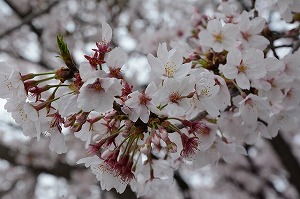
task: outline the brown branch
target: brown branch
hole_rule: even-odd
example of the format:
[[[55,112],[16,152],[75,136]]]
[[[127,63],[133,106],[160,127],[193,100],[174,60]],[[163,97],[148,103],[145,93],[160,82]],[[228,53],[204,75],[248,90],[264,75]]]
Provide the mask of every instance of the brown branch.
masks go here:
[[[112,193],[113,196],[118,199],[137,199],[137,197],[135,193],[127,186],[125,190],[122,194],[117,193],[115,189],[113,189],[109,192]]]
[[[238,188],[239,188],[241,192],[242,191],[246,193],[251,197],[258,199],[265,199],[264,194],[262,189],[258,190],[260,191],[255,193],[250,191],[249,191],[245,185],[241,182],[240,182],[236,179],[231,176],[227,176],[223,179],[226,181],[232,184]]]
[[[45,173],[60,177],[63,177],[69,180],[71,179],[71,175],[73,171],[76,171],[81,170],[86,168],[79,166],[74,166],[59,162],[56,163],[53,167],[54,168],[48,168],[40,167],[32,165],[29,165],[17,162],[16,158],[18,154],[18,150],[12,149],[6,146],[0,144],[0,159],[7,160],[10,164],[18,166],[23,166],[28,169],[33,173],[36,175],[38,175],[42,173]]]
[[[242,9],[247,11],[248,13],[251,9],[251,7],[247,6],[246,2],[243,0],[237,0],[237,2],[241,5]]]
[[[289,198],[282,193],[278,191],[271,180],[266,178],[262,176],[260,176],[261,170],[261,168],[257,166],[253,160],[250,156],[246,156],[246,159],[249,164],[250,168],[249,167],[248,172],[252,173],[255,176],[260,177],[260,180],[262,183],[263,184],[275,191],[278,196],[282,198],[288,199]],[[246,145],[245,147],[247,151],[248,152],[250,148],[250,145]],[[247,169],[243,170],[246,171],[246,170]]]
[[[33,26],[32,21],[33,19],[49,12],[55,5],[59,3],[59,1],[55,1],[50,4],[49,5],[47,8],[41,10],[31,14],[26,15],[26,16],[18,11],[16,7],[8,0],[4,0],[15,12],[22,20],[20,23],[13,27],[4,31],[4,32],[0,34],[0,38],[13,32],[21,27],[26,24],[28,24],[33,31],[34,32],[39,36],[41,36],[41,34],[40,30],[38,30]]]
[[[291,147],[282,136],[282,132],[280,131],[279,131],[277,136],[271,140],[269,140],[269,142],[274,150],[285,169],[289,172],[289,182],[294,186],[297,191],[299,196],[300,196],[300,165],[298,160],[295,155],[294,155]],[[260,119],[258,120],[260,121],[267,126],[268,124],[264,121]]]
[[[183,195],[183,198],[186,199],[192,199],[191,193],[190,192],[190,188],[189,186],[181,176],[179,172],[177,170],[174,174],[174,179],[176,180],[177,184],[179,187]]]
[[[277,136],[271,140],[270,139],[270,143],[273,149],[276,153],[282,164],[289,173],[289,180],[291,184],[295,187],[298,193],[299,196],[300,194],[300,167],[299,162],[293,153],[291,147],[282,136],[282,132],[279,132]]]

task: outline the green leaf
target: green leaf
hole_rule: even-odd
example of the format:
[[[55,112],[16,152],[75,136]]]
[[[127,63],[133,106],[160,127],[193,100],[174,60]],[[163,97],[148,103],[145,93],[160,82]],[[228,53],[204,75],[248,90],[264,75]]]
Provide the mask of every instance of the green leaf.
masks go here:
[[[59,56],[64,62],[69,69],[74,72],[78,72],[77,66],[76,66],[75,62],[74,62],[67,45],[64,41],[63,36],[58,34],[56,40],[57,40],[57,44],[60,54],[60,56]]]

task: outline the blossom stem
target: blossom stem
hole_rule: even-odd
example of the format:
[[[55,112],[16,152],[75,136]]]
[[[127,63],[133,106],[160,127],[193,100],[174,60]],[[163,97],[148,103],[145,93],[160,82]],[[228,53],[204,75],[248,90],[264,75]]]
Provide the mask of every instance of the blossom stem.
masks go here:
[[[134,171],[138,162],[139,158],[140,158],[142,153],[141,154],[140,150],[137,158],[136,161],[135,161],[133,166],[132,167],[133,172]],[[132,158],[133,160],[133,155]]]
[[[59,84],[55,85],[49,85],[49,88],[59,87],[64,86],[69,87],[71,85],[65,85],[67,84],[64,85]]]
[[[39,76],[48,75],[55,74],[55,71],[50,72],[38,73],[37,74],[31,73],[25,75],[21,75],[22,82],[23,81],[25,81],[29,79],[33,79],[35,77]]]
[[[231,81],[238,90],[243,97],[245,95],[245,91],[244,93],[241,88],[236,84],[234,80],[231,80]]]
[[[170,124],[169,127],[173,130],[180,134],[181,135],[182,134],[179,128],[172,124]]]
[[[37,80],[37,84],[41,83],[42,82],[43,82],[54,79],[56,77],[54,76],[46,78],[45,79]]]

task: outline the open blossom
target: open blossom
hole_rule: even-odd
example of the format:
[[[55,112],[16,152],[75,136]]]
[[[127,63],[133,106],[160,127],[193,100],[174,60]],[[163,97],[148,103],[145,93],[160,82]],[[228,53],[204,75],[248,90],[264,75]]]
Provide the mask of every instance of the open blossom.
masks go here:
[[[40,113],[28,102],[23,102],[19,104],[15,104],[14,102],[10,101],[8,101],[5,106],[5,108],[7,111],[12,113],[12,116],[16,123],[20,124],[22,126],[23,130],[23,134],[26,136],[33,137],[37,137],[38,141],[40,139],[40,135],[42,131],[41,123],[40,119],[46,117],[46,114],[42,109]],[[38,117],[40,116],[41,118]]]
[[[57,109],[60,110],[60,115],[61,113],[62,117],[68,117],[68,116],[79,112],[80,110],[80,109],[77,102],[78,96],[77,94],[70,94],[68,95],[63,95],[53,104],[56,104]],[[63,88],[59,91],[69,91],[70,93],[70,89],[66,89],[64,90]],[[64,92],[66,93],[68,92]]]
[[[196,83],[195,87],[196,93],[196,97],[195,101],[196,107],[200,108],[207,111],[209,115],[213,117],[217,117],[219,114],[219,107],[217,107],[212,99],[216,96],[220,89],[220,86],[216,84],[213,74],[206,70],[203,72],[197,71],[200,73],[196,75],[195,81]]]
[[[162,110],[169,114],[175,116],[180,116],[184,114],[189,109],[191,105],[190,99],[186,97],[194,91],[194,85],[189,83],[189,82],[188,78],[184,78],[181,83],[178,82],[174,79],[166,79],[163,84],[163,85],[155,94],[155,100],[159,102],[156,102],[165,108]]]
[[[104,159],[101,163],[97,165],[93,163],[91,166],[92,171],[96,176],[97,180],[100,181],[100,185],[103,190],[108,190],[108,191],[113,188],[115,188],[118,193],[123,193],[127,185],[128,184],[134,180],[134,175],[131,169],[133,165],[133,161],[128,157],[130,156],[125,154],[119,155],[119,150],[116,149],[115,151],[111,151],[106,157],[100,157]],[[87,159],[79,162],[90,161],[92,161]],[[95,159],[91,160],[96,163]]]
[[[266,72],[266,70],[264,64],[264,56],[263,52],[259,50],[251,49],[247,50],[243,53],[236,49],[233,49],[228,53],[227,58],[227,63],[224,65],[220,66],[220,71],[223,72],[224,76],[229,79],[234,79],[239,87],[243,89],[250,89],[250,80],[253,80],[261,78],[265,76]]]
[[[117,80],[110,78],[91,78],[84,83],[80,90],[80,92],[77,100],[79,108],[80,108],[84,111],[87,112],[94,110],[100,112],[105,112],[111,110],[113,106],[114,96],[122,94],[121,93],[121,88],[122,88],[120,84]]]
[[[221,132],[226,136],[232,137],[233,138],[238,141],[242,141],[245,137],[244,130],[243,131],[239,130],[242,128],[240,128],[243,121],[241,117],[233,117],[234,113],[235,112],[222,112],[217,122],[217,126],[218,125]]]
[[[198,147],[200,143],[199,142],[199,138],[195,136],[192,136],[190,137],[184,133],[181,134],[182,145],[183,147],[180,153],[180,155],[184,158],[188,160],[194,158],[196,155],[197,150],[198,152]]]
[[[289,54],[282,58],[284,59],[280,60],[284,62],[284,72],[286,75],[285,79],[290,80],[288,81],[293,81],[294,78],[297,78],[300,76],[300,70],[299,66],[300,58],[300,51],[298,51],[293,54]],[[293,78],[291,78],[292,76]]]
[[[299,122],[299,116],[300,112],[299,108],[294,108],[296,109],[289,110],[287,111],[283,110],[277,114],[271,117],[270,121],[268,125],[268,129],[271,136],[272,137],[276,137],[280,129],[284,131],[288,131],[297,129],[298,128],[297,125]]]
[[[19,71],[18,70],[11,67],[4,62],[0,62],[0,86],[1,84],[0,91],[0,98],[6,99],[11,98],[17,103],[26,99],[26,93],[24,85],[21,79],[21,76]]]
[[[96,175],[97,180],[100,181],[100,185],[103,190],[107,190],[108,191],[112,189],[113,188],[115,188],[118,193],[123,193],[127,185],[127,183],[122,182],[119,177],[118,173],[112,173],[108,172],[105,168],[105,160],[103,160],[103,157],[99,157],[95,155],[94,156],[83,158],[77,161],[78,162],[75,163],[80,164],[84,163],[86,167],[91,167],[92,173]],[[108,156],[106,159],[110,158]]]
[[[202,29],[199,35],[200,41],[200,45],[210,47],[216,52],[222,52],[225,48],[225,50],[229,50],[236,45],[236,37],[238,33],[238,30],[235,24],[226,24],[223,28],[220,21],[216,19],[214,19],[209,21],[207,25],[207,29]]]
[[[224,79],[221,77],[217,75],[214,76],[214,78],[217,86],[218,84],[220,88],[219,91],[213,99],[214,103],[218,108],[218,109],[223,110],[229,106],[231,105],[230,97],[231,98],[229,90]]]
[[[266,71],[267,71],[265,77],[255,80],[253,80],[253,86],[258,89],[261,89],[265,91],[268,91],[268,93],[272,93],[271,89],[282,89],[286,87],[286,83],[290,82],[288,81],[291,81],[286,78],[279,78],[279,76],[284,72],[282,72],[284,69],[284,62],[277,59],[273,57],[269,57],[265,59],[264,59]]]
[[[158,51],[157,49],[157,54],[158,58],[154,57],[152,54],[148,54],[147,58],[150,65],[152,69],[158,77],[162,79],[167,78],[174,78],[178,81],[180,82],[188,73],[189,72],[191,67],[191,63],[182,64],[183,60],[183,58],[179,51],[175,49],[173,49],[169,51],[167,49],[166,43],[162,43],[164,44],[159,44]]]
[[[132,109],[134,109],[134,111],[129,114],[129,118],[134,122],[136,122],[139,117],[144,123],[147,123],[149,119],[150,111],[155,112],[153,113],[158,113],[159,111],[155,106],[152,101],[152,97],[156,91],[158,89],[157,88],[154,82],[151,82],[147,87],[142,93],[135,91],[129,95],[130,97],[125,103],[125,105]]]
[[[239,36],[242,43],[244,49],[251,48],[256,48],[262,50],[264,50],[267,46],[270,43],[268,39],[267,39],[261,35],[259,35],[262,31],[264,27],[266,20],[261,17],[255,17],[255,18],[251,20],[249,19],[249,15],[245,10],[241,15],[239,21]]]
[[[268,111],[269,109],[266,99],[264,99],[256,95],[250,94],[247,97],[239,102],[239,112],[235,116],[240,115],[245,123],[250,126],[256,126],[257,124],[257,120],[259,112],[259,110],[263,110]],[[237,100],[240,96],[237,96],[236,99]]]
[[[227,23],[234,23],[235,25],[238,15],[240,14],[238,10],[232,6],[231,7],[231,3],[227,1],[223,1],[225,2],[221,2],[217,9],[221,12],[220,13],[218,12],[215,13],[215,16],[218,18],[222,19]]]
[[[138,197],[159,192],[162,188],[162,186],[165,186],[170,187],[173,183],[174,185],[174,179],[173,181],[172,177],[174,174],[174,170],[169,168],[172,166],[170,162],[166,160],[162,160],[160,159],[158,160],[151,160],[152,162],[152,166],[151,166],[153,170],[152,177],[149,171],[149,164],[145,165],[140,162],[137,164],[135,174],[135,179],[137,180],[132,180],[130,184],[131,187],[133,191],[137,192],[137,197]]]
[[[300,101],[300,95],[299,80],[295,80],[292,85],[284,91],[284,95],[283,104],[285,108],[286,106],[286,110],[290,109],[294,109],[292,108],[297,107]]]
[[[194,169],[198,169],[207,165],[214,164],[217,162],[220,157],[219,153],[216,146],[219,142],[214,141],[212,145],[210,145],[210,147],[205,150],[199,150],[197,153],[195,159],[194,157],[192,168]]]
[[[247,153],[246,149],[242,146],[239,145],[235,143],[227,143],[222,140],[219,138],[220,139],[216,139],[216,145],[215,145],[218,151],[222,157],[226,162],[231,163],[235,162],[238,158],[240,154],[247,155]]]
[[[83,141],[86,141],[85,148],[88,148],[89,144],[90,145],[93,135],[97,132],[95,131],[100,130],[96,127],[98,126],[102,126],[102,124],[98,122],[93,125],[88,122],[87,122],[83,124],[81,129],[73,134],[75,135],[75,136]]]

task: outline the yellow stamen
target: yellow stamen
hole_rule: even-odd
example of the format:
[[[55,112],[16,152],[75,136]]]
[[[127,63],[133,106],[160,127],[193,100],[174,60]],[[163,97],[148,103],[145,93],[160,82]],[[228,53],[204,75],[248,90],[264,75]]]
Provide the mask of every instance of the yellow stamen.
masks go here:
[[[223,38],[223,36],[220,32],[219,34],[216,34],[214,35],[215,41],[220,42],[222,42]]]

